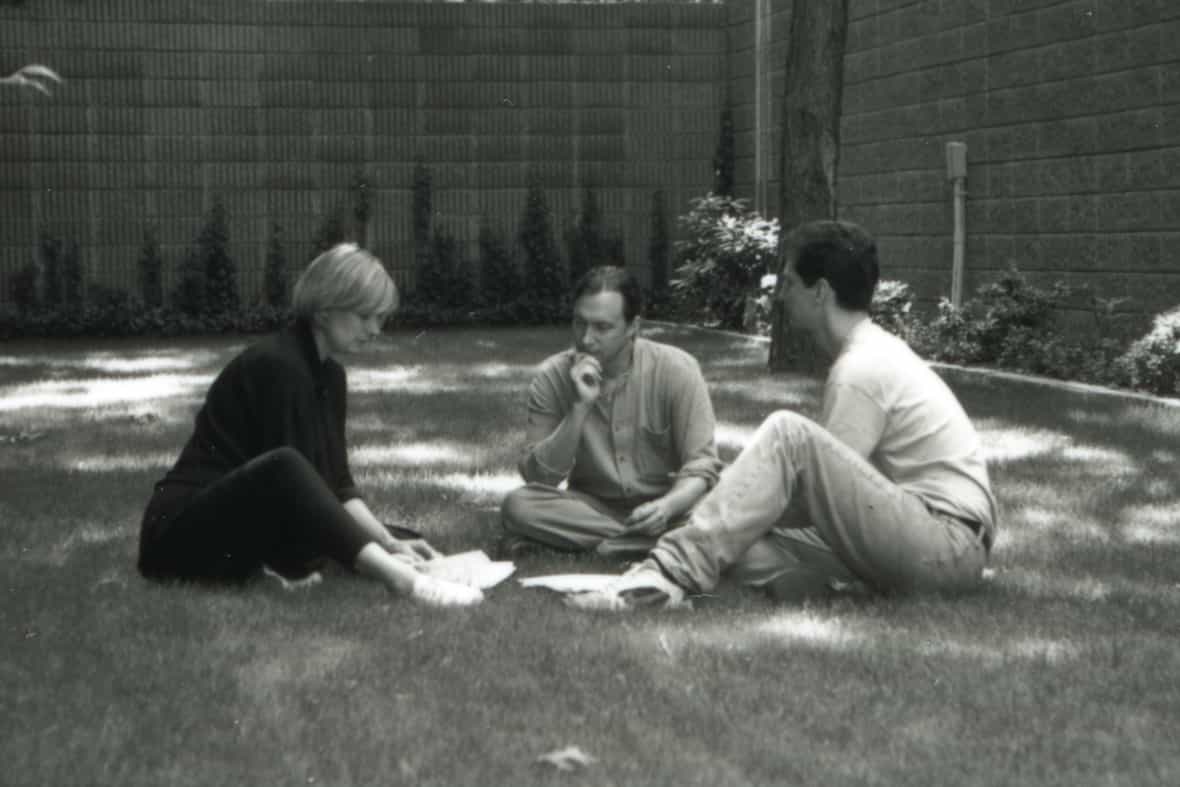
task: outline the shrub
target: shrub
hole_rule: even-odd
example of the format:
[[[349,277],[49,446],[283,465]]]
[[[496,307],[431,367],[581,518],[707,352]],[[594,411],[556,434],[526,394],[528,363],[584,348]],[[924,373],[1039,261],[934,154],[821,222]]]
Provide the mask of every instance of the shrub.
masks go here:
[[[567,285],[560,252],[554,239],[551,214],[543,192],[537,184],[531,184],[528,189],[525,205],[518,232],[518,240],[524,256],[525,283],[524,290],[526,297],[535,304],[549,303],[558,305],[560,311],[564,311],[563,305],[566,298]]]
[[[496,231],[485,217],[481,222],[478,239],[480,280],[480,296],[477,301],[485,308],[500,309],[517,300],[521,294],[521,278],[517,263],[508,245],[500,233]]]
[[[1003,355],[1010,359],[1035,355],[1041,342],[1054,334],[1056,313],[1071,294],[1070,287],[1058,281],[1046,289],[1035,287],[1014,267],[1010,267],[998,280],[978,288],[974,297],[957,310],[945,299],[939,302],[937,316],[928,326],[911,331],[911,338],[919,350],[938,360],[959,363],[996,363]]]
[[[651,231],[648,250],[648,257],[650,276],[649,304],[656,310],[660,309],[668,299],[670,242],[664,200],[664,191],[657,190],[652,193],[651,220]]]
[[[271,229],[270,236],[268,242],[264,274],[264,289],[265,303],[274,308],[283,308],[289,304],[290,290],[288,263],[282,241],[282,227],[277,223],[273,223]]]
[[[172,308],[144,309],[137,299],[125,291],[91,283],[86,304],[81,308],[38,309],[27,312],[0,311],[0,338],[102,336],[143,336],[162,337],[224,333],[256,333],[274,330],[289,319],[288,312],[263,305],[217,314],[189,315]]]
[[[368,224],[371,214],[371,187],[363,169],[358,169],[355,173],[351,185],[353,218],[355,222],[355,235],[358,243],[363,247],[367,245],[368,235]]]
[[[348,241],[349,237],[343,208],[338,204],[322,217],[312,241],[313,247],[317,255],[341,243]]]
[[[76,241],[67,238],[62,244],[61,273],[63,304],[72,309],[80,309],[83,305],[85,290],[84,275],[84,267],[79,245]]]
[[[624,265],[623,244],[621,238],[610,234],[604,226],[602,212],[594,189],[588,187],[584,192],[582,208],[575,225],[567,234],[566,240],[569,258],[569,275],[571,282],[575,282],[587,271],[594,267],[602,265]]]
[[[240,303],[237,281],[237,264],[228,251],[228,230],[224,205],[219,198],[214,198],[208,217],[197,239],[197,257],[204,270],[205,282],[205,309],[215,314],[238,311]]]
[[[38,269],[35,263],[30,262],[12,274],[10,278],[10,283],[13,301],[19,313],[23,315],[36,310],[40,305],[37,286],[38,274]]]
[[[693,200],[690,212],[678,219],[686,239],[676,244],[677,273],[672,282],[672,295],[678,306],[694,312],[707,323],[714,323],[724,328],[741,331],[749,299],[757,297],[760,281],[775,259],[779,237],[778,220],[767,220],[749,208],[746,201],[712,194]]]
[[[39,249],[41,265],[42,292],[41,303],[47,307],[52,308],[60,306],[63,302],[63,276],[62,263],[65,250],[64,242],[51,233],[48,229],[42,228],[39,238]]]
[[[1127,384],[1134,388],[1149,391],[1159,395],[1175,396],[1180,393],[1180,307],[1176,307],[1155,317],[1151,329],[1144,335],[1133,342],[1119,363]]]
[[[914,300],[913,292],[907,284],[896,280],[880,280],[874,292],[870,309],[872,320],[886,330],[904,339],[909,339],[913,325],[912,309]]]
[[[432,253],[431,232],[433,224],[432,185],[431,173],[421,160],[417,160],[414,168],[412,190],[412,226],[415,258],[416,290],[425,270],[430,266]]]
[[[433,234],[432,251],[428,265],[420,275],[415,293],[417,303],[448,309],[469,309],[472,304],[472,285],[469,268],[460,244],[451,233],[441,228],[436,228]]]
[[[196,250],[189,250],[181,262],[177,283],[172,293],[172,307],[180,313],[192,317],[196,317],[204,312],[206,300],[206,276],[204,263]]]
[[[152,227],[145,230],[143,243],[137,264],[140,294],[144,306],[148,309],[160,308],[163,304],[163,262],[156,228]]]

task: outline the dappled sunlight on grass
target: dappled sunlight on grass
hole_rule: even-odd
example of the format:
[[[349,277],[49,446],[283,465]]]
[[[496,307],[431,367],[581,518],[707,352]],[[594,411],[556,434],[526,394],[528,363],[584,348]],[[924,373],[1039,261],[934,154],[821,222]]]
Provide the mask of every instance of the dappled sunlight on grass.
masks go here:
[[[108,405],[151,401],[189,394],[206,389],[212,378],[205,375],[159,374],[149,376],[114,379],[77,379],[46,381],[13,386],[0,386],[0,411],[48,408],[88,409]]]
[[[388,445],[366,444],[353,447],[350,452],[350,463],[355,468],[400,465],[422,466],[427,465],[453,465],[480,464],[482,456],[486,453],[486,448],[471,444],[448,441],[431,441]]]
[[[745,615],[708,625],[689,620],[681,620],[688,625],[643,627],[629,633],[628,640],[632,647],[654,651],[658,648],[673,658],[702,647],[732,652],[790,652],[797,648],[848,654],[855,652],[871,659],[892,655],[905,659],[920,656],[970,660],[996,665],[1018,662],[1038,662],[1060,664],[1080,658],[1085,648],[1084,639],[1037,636],[998,636],[994,629],[984,629],[970,636],[950,631],[925,634],[891,626],[886,619],[857,617],[819,609],[801,609],[784,606],[778,611],[765,614]]]
[[[942,656],[977,660],[995,665],[1001,665],[1016,661],[1043,662],[1052,665],[1058,665],[1080,658],[1084,648],[1078,643],[1063,639],[1023,638],[1007,642],[1000,646],[982,643],[970,643],[941,638],[926,640],[916,643],[915,651],[923,656]]]
[[[483,363],[475,364],[462,371],[463,375],[468,377],[496,379],[498,380],[509,379],[527,383],[537,368],[535,364],[510,364],[497,362],[495,363]]]
[[[392,366],[378,369],[370,368],[362,368],[350,369],[348,375],[349,392],[384,391],[400,388],[408,382],[419,380],[423,374],[421,366],[408,367],[400,366]]]
[[[88,372],[116,375],[173,372],[213,368],[219,366],[226,354],[240,350],[242,346],[232,345],[219,352],[205,351],[141,350],[136,352],[135,357],[129,357],[125,351],[106,351],[79,353],[56,352],[52,354],[0,355],[0,367],[34,370],[50,370],[55,375],[64,371],[73,373]]]
[[[1063,460],[1074,462],[1097,464],[1101,465],[1108,474],[1136,472],[1139,470],[1139,465],[1126,452],[1104,447],[1092,445],[1070,445],[1063,448],[1060,453]]]
[[[996,579],[998,586],[1005,590],[1015,590],[1021,595],[1042,600],[1105,601],[1114,596],[1126,596],[1180,607],[1180,583],[1162,583],[1157,580],[1143,579],[1110,573],[1101,576],[1087,575],[1079,571],[1066,572],[1058,569],[1043,566],[1029,567],[1010,566],[997,573]]]
[[[1053,453],[1068,445],[1071,439],[1066,433],[1046,430],[1030,430],[999,425],[995,419],[979,419],[976,423],[983,447],[985,457],[989,463],[998,462],[1011,462],[1024,459],[1037,458]]]
[[[264,579],[241,587],[149,583],[134,567],[140,518],[154,483],[179,454],[209,381],[245,342],[241,337],[170,342],[29,344],[0,351],[0,554],[6,569],[4,623],[12,634],[0,664],[9,724],[0,723],[0,751],[28,783],[66,783],[79,772],[111,784],[179,783],[233,774],[248,783],[425,783],[547,784],[580,777],[540,770],[536,755],[572,742],[600,758],[584,775],[605,784],[1064,784],[1171,783],[1180,763],[1170,752],[1180,670],[1173,633],[1180,614],[1180,412],[956,376],[955,389],[981,429],[1001,510],[999,535],[985,589],[964,597],[845,597],[803,605],[781,604],[727,582],[689,614],[644,612],[621,618],[573,614],[557,598],[505,582],[475,611],[424,609],[335,564],[309,593],[288,593]],[[359,488],[379,519],[419,529],[444,551],[492,550],[501,534],[497,506],[523,482],[514,469],[524,435],[527,386],[536,362],[570,345],[568,329],[443,329],[395,333],[348,360],[350,459]],[[771,411],[789,407],[814,418],[822,391],[817,380],[765,371],[765,345],[730,336],[662,328],[645,333],[683,347],[703,362],[718,418],[717,440],[724,456],[737,453]],[[597,556],[542,554],[520,557],[517,576],[623,570]]]
[[[1180,513],[1174,501],[1168,505],[1158,505],[1152,504],[1131,506],[1123,510],[1119,526],[1123,538],[1130,543],[1143,544],[1180,544]]]
[[[148,452],[142,451],[86,454],[70,453],[61,456],[55,462],[56,466],[66,471],[92,473],[138,471],[150,471],[161,474],[173,465],[178,455],[178,450]]]
[[[449,503],[466,502],[483,504],[498,503],[509,492],[524,484],[517,472],[489,472],[479,471],[470,473],[450,472],[438,472],[424,469],[410,470],[379,469],[371,468],[358,469],[353,475],[359,483],[366,488],[380,489],[392,498],[401,499],[412,493],[419,497],[433,495],[436,501]],[[439,501],[438,492],[459,493],[458,500],[448,497]]]
[[[1111,540],[1110,528],[1091,519],[1083,518],[1066,506],[1052,508],[1030,505],[1009,512],[997,537],[995,548],[1000,551],[1015,548],[1031,540],[1043,540],[1080,543],[1105,543]]]
[[[838,619],[824,616],[805,610],[790,610],[775,614],[768,620],[754,627],[755,633],[766,635],[775,640],[790,642],[798,641],[823,645],[829,647],[847,647],[856,645],[861,640],[861,636],[851,630],[848,624]]]

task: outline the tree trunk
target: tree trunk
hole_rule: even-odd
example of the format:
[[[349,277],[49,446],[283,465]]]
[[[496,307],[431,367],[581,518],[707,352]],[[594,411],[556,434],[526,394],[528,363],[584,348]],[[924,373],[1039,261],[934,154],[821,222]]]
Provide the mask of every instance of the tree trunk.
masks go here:
[[[837,214],[836,195],[844,56],[847,28],[847,0],[793,0],[786,67],[781,167],[780,220],[784,233],[806,221],[835,218]],[[815,372],[819,369],[818,353],[811,340],[790,331],[776,296],[772,317],[772,336],[769,364],[772,370],[794,369]]]

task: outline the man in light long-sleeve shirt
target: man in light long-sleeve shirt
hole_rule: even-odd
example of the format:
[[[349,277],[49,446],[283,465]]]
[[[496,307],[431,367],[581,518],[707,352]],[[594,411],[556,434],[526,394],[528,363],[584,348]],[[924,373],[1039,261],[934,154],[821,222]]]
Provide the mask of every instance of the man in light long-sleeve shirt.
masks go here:
[[[619,611],[646,604],[679,605],[688,593],[710,592],[724,571],[744,583],[762,587],[779,599],[798,599],[827,592],[834,584],[858,583],[881,592],[965,590],[979,585],[996,532],[996,507],[978,434],[951,390],[907,345],[871,322],[868,308],[879,276],[876,243],[861,227],[845,222],[821,221],[803,225],[785,239],[780,301],[793,327],[809,334],[834,360],[826,385],[820,423],[784,410],[769,415],[709,495],[696,506],[688,523],[660,539],[647,559],[604,590],[571,598],[575,606]]]
[[[527,450],[518,467],[527,485],[509,494],[502,506],[502,522],[510,537],[510,550],[534,541],[557,549],[617,555],[646,553],[662,533],[683,522],[688,510],[715,484],[720,468],[714,440],[715,417],[698,364],[689,354],[677,348],[639,338],[643,292],[634,276],[622,268],[607,266],[591,269],[574,287],[574,348],[546,358],[531,385],[528,400]]]

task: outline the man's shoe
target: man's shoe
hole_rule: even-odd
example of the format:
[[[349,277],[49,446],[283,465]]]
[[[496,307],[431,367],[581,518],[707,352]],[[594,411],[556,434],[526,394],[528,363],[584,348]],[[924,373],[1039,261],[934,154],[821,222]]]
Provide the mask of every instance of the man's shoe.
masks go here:
[[[641,562],[602,590],[567,595],[565,603],[569,606],[585,610],[615,612],[626,612],[641,608],[674,609],[692,609],[692,602],[686,598],[686,590],[670,580],[656,567]]]

